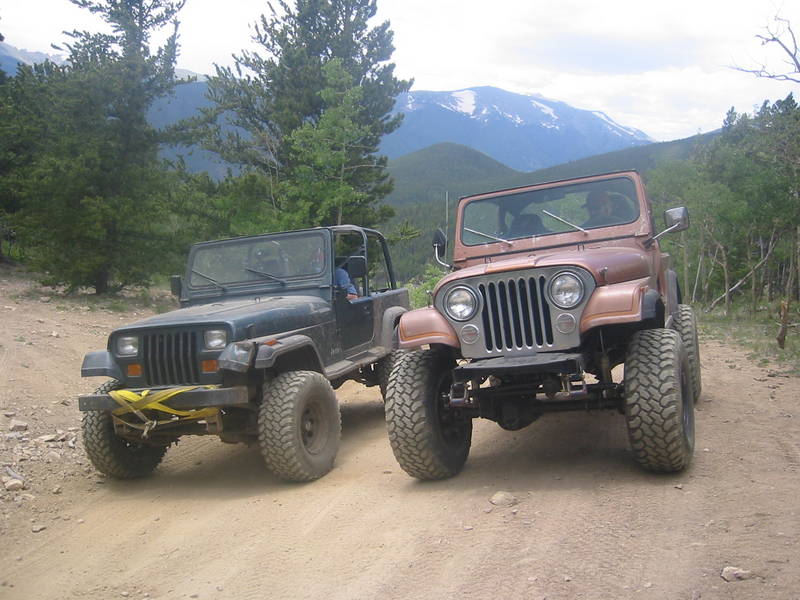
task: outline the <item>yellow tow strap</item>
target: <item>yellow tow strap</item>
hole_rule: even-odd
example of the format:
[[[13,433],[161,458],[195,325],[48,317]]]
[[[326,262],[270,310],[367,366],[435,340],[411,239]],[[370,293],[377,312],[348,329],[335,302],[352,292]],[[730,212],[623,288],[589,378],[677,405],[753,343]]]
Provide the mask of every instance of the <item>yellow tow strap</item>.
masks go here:
[[[162,403],[182,393],[196,389],[216,389],[217,385],[204,385],[165,389],[152,392],[152,390],[144,390],[140,393],[129,390],[112,390],[108,392],[110,397],[121,406],[112,411],[112,418],[129,426],[143,431],[142,435],[146,438],[149,432],[159,425],[185,420],[199,420],[217,416],[219,408],[210,407],[194,410],[178,410]],[[153,410],[172,415],[169,419],[150,419],[144,414],[144,410]],[[144,424],[133,423],[121,417],[131,413],[135,414]]]

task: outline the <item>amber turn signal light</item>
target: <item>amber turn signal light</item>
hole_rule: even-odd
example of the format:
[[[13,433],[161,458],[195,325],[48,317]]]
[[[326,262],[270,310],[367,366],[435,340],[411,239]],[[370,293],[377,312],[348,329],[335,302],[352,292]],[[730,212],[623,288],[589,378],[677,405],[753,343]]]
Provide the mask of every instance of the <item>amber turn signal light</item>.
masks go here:
[[[133,364],[127,365],[127,377],[139,377],[143,374],[142,364]]]
[[[218,364],[217,360],[202,360],[202,369],[203,373],[215,373],[218,369]]]

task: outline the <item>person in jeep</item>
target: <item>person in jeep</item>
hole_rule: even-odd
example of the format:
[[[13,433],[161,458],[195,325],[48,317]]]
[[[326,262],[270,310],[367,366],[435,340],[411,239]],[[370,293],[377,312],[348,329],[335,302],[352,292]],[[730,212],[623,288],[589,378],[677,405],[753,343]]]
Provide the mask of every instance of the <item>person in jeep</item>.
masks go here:
[[[408,312],[401,317],[398,332],[399,347],[406,350],[392,371],[387,385],[386,418],[392,449],[402,469],[421,480],[449,477],[460,471],[469,453],[473,418],[489,418],[510,431],[522,428],[549,412],[609,409],[624,413],[631,446],[641,467],[655,471],[680,471],[690,463],[694,445],[694,404],[700,393],[699,349],[694,313],[682,301],[669,256],[660,249],[659,238],[667,232],[685,230],[689,223],[685,207],[665,211],[666,230],[656,233],[643,182],[636,172],[619,172],[462,197],[457,210],[452,272],[434,287],[432,306]],[[543,223],[537,234],[521,233],[516,226],[523,215],[534,215]],[[438,262],[446,243],[442,231],[433,238]]]
[[[612,224],[618,219],[614,214],[614,208],[611,198],[606,191],[594,190],[588,194],[584,205],[589,215],[589,219],[582,224],[583,228],[590,228],[604,226]]]

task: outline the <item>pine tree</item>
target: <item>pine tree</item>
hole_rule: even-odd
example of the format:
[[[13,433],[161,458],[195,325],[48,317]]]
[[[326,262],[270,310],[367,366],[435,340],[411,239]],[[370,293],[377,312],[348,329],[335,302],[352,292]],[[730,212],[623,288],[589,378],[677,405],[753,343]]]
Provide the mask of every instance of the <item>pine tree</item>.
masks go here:
[[[45,283],[95,287],[96,293],[105,293],[130,284],[144,283],[164,266],[172,246],[167,199],[169,189],[168,175],[158,157],[159,134],[147,124],[146,113],[154,100],[171,92],[175,86],[174,67],[177,50],[177,22],[175,18],[184,1],[150,0],[70,0],[75,4],[101,16],[113,28],[110,36],[76,31],[69,33],[68,62],[63,66],[47,64],[21,70],[18,94],[28,102],[15,104],[17,112],[24,116],[31,112],[35,116],[26,120],[28,136],[36,141],[32,160],[14,172],[20,182],[21,207],[15,219],[20,233],[31,250],[31,265],[45,274]],[[149,44],[151,33],[171,22],[173,31],[162,48],[151,55]]]
[[[280,196],[287,184],[296,191],[300,181],[295,177],[307,173],[309,154],[297,151],[299,140],[293,133],[304,127],[317,127],[328,109],[337,110],[338,96],[323,93],[330,83],[326,76],[326,64],[335,59],[360,96],[358,113],[352,114],[353,126],[358,128],[358,144],[350,147],[344,180],[354,193],[347,201],[362,206],[376,203],[391,191],[391,183],[385,170],[386,158],[376,156],[381,137],[399,127],[401,115],[391,115],[395,97],[410,88],[410,82],[399,80],[394,76],[392,33],[387,22],[371,28],[367,22],[376,14],[376,0],[297,0],[295,8],[280,0],[277,10],[270,5],[270,16],[261,16],[254,38],[265,52],[243,52],[235,58],[236,68],[217,68],[216,75],[209,80],[209,95],[217,107],[207,114],[217,125],[208,133],[204,143],[228,161],[262,173],[271,180],[273,193],[265,209],[275,208],[282,222],[296,205]],[[372,225],[387,215],[385,211],[367,211],[360,215],[363,225]],[[224,133],[220,126],[226,119],[244,132]],[[296,216],[302,221],[305,216],[289,214],[289,221]],[[369,163],[369,168],[351,168]]]

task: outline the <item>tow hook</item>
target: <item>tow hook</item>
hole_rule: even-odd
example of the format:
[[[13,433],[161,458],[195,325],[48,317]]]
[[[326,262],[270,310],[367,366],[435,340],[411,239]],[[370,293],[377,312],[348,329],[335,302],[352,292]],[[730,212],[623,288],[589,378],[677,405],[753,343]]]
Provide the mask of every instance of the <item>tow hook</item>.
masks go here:
[[[468,394],[465,383],[461,382],[459,383],[453,383],[451,387],[449,400],[450,406],[465,406],[468,402]]]

